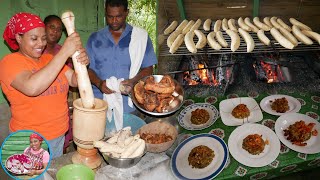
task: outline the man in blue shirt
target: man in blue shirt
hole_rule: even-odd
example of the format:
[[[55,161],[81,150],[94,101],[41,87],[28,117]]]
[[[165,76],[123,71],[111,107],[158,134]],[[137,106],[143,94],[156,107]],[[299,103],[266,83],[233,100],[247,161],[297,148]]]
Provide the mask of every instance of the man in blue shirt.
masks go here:
[[[129,12],[127,0],[106,0],[105,5],[105,12],[106,20],[108,25],[104,28],[94,33],[89,37],[86,48],[90,59],[90,65],[88,71],[91,82],[93,85],[93,91],[96,98],[103,99],[103,93],[108,94],[115,93],[106,86],[106,81],[104,81],[114,75],[117,79],[124,78],[123,85],[126,85],[128,92],[132,90],[135,83],[142,78],[152,74],[154,65],[158,62],[157,61],[150,37],[148,36],[146,48],[141,65],[140,70],[136,76],[130,79],[129,77],[131,62],[129,51],[129,44],[131,40],[131,36],[133,27],[126,22],[126,18]],[[129,113],[134,111],[135,109],[128,106],[128,97],[126,93],[123,97],[123,107],[124,113]]]

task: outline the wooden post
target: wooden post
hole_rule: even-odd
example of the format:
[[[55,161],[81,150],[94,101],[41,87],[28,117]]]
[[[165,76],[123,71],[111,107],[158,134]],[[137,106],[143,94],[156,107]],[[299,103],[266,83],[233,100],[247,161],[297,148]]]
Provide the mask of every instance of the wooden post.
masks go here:
[[[184,8],[184,4],[183,0],[177,0],[177,3],[180,14],[182,20],[186,19],[185,11]]]
[[[256,17],[260,16],[259,15],[259,12],[260,0],[253,0],[253,18]]]

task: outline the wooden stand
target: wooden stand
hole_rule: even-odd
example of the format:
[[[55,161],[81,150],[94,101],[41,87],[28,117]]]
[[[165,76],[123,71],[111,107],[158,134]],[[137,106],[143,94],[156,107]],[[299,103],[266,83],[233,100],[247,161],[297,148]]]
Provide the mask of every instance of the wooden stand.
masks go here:
[[[80,147],[77,147],[77,151],[72,157],[72,162],[75,164],[82,164],[87,166],[92,169],[96,169],[100,166],[102,162],[102,158],[98,155],[98,151],[96,148],[90,149],[84,149]]]

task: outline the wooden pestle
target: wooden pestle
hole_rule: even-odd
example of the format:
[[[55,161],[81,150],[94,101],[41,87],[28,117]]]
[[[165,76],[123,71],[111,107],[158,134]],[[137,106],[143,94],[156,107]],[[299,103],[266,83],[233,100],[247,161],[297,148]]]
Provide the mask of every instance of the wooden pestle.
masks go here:
[[[76,56],[80,54],[77,50],[72,56],[73,64],[75,71],[77,74],[77,79],[80,96],[84,108],[86,108],[93,109],[95,106],[94,101],[94,97],[92,88],[90,80],[88,74],[87,67],[81,63],[77,62]],[[68,35],[69,35],[75,32],[75,27],[74,22],[75,18],[73,12],[71,11],[67,11],[62,14],[61,18],[63,23],[66,28]]]

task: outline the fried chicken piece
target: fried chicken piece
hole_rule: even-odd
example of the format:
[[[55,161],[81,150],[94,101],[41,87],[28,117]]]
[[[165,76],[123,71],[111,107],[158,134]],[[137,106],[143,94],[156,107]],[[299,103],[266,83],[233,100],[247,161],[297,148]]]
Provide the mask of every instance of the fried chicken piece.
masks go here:
[[[144,84],[146,84],[143,81],[139,81],[134,87],[134,93],[135,97],[140,104],[143,104],[144,103],[144,99],[146,99],[145,94]]]
[[[154,84],[155,82],[155,81],[153,76],[149,76],[145,81],[145,84]]]
[[[156,111],[160,113],[163,112],[164,109],[168,106],[170,102],[174,100],[174,97],[172,96],[170,97],[159,99],[159,104],[156,108]]]
[[[169,75],[165,75],[158,84],[154,80],[147,78],[145,84],[145,89],[148,90],[158,93],[167,93],[171,94],[173,93],[175,89],[175,85],[173,80],[172,79]]]
[[[157,107],[159,103],[157,99],[157,94],[151,91],[146,91],[145,96],[146,98],[144,104],[143,104],[146,110],[152,112],[153,112],[156,107]]]

